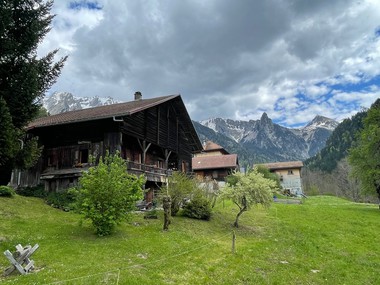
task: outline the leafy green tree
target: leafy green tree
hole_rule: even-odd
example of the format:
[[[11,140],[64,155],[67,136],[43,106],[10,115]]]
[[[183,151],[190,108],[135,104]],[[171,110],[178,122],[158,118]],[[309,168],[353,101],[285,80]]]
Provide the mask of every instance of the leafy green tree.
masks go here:
[[[57,50],[52,51],[42,58],[37,58],[37,49],[38,45],[49,31],[52,20],[54,16],[49,13],[54,2],[41,0],[2,0],[0,4],[0,86],[1,110],[11,116],[10,122],[1,115],[2,122],[7,120],[7,124],[11,123],[12,127],[1,130],[1,137],[13,138],[8,142],[10,151],[4,155],[5,144],[0,146],[0,185],[7,184],[13,167],[20,167],[30,164],[25,162],[18,165],[21,156],[30,161],[32,157],[25,157],[25,154],[19,155],[17,150],[21,150],[19,140],[25,140],[24,127],[36,117],[40,108],[41,100],[46,92],[55,82],[67,57],[62,58],[55,63],[54,60]],[[30,144],[26,140],[23,145]],[[31,143],[31,147],[36,145]]]
[[[239,172],[234,173],[236,184],[227,184],[222,190],[221,194],[221,198],[231,199],[234,204],[238,206],[239,210],[236,217],[234,224],[235,228],[239,226],[239,218],[244,212],[249,210],[253,205],[261,204],[265,207],[269,207],[273,199],[273,190],[276,189],[276,182],[272,180],[265,178],[263,174],[258,172],[256,168],[246,174]]]
[[[264,178],[266,178],[272,180],[276,183],[276,188],[280,189],[281,187],[280,178],[276,173],[270,172],[270,170],[266,167],[262,165],[257,165],[255,167],[259,173],[263,174]]]
[[[135,202],[143,198],[143,192],[142,187],[145,182],[145,178],[127,173],[127,168],[126,161],[121,158],[118,152],[112,156],[107,153],[105,157],[101,157],[98,165],[90,168],[88,172],[84,172],[79,182],[79,187],[74,190],[70,190],[75,193],[76,200],[75,204],[76,208],[85,218],[90,220],[95,228],[97,235],[101,236],[110,235],[116,226],[122,221],[128,218],[131,211],[135,209]]]
[[[352,175],[360,180],[364,191],[368,193],[377,193],[380,202],[380,99],[377,99],[372,105],[370,109],[368,110],[367,115],[363,120],[364,128],[360,133],[356,145],[350,149],[349,156],[349,161],[353,168],[352,171]]]
[[[174,172],[169,178],[167,191],[171,199],[171,216],[175,216],[179,211],[184,199],[190,197],[193,192],[197,187],[194,179],[188,177],[185,173],[181,172]]]

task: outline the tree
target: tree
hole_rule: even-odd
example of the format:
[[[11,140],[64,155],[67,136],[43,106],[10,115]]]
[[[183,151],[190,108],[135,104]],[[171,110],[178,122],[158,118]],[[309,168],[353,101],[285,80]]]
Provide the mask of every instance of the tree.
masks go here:
[[[11,123],[12,127],[1,130],[1,137],[13,138],[7,142],[10,151],[4,155],[4,150],[8,146],[0,144],[0,185],[7,184],[13,167],[20,167],[18,158],[23,157],[17,153],[21,150],[20,140],[24,141],[21,145],[32,147],[36,145],[25,139],[24,128],[38,113],[44,94],[55,82],[67,57],[61,58],[58,62],[54,62],[54,57],[58,50],[54,50],[41,58],[37,58],[37,47],[44,37],[50,30],[50,25],[54,16],[49,13],[54,2],[39,0],[3,0],[0,4],[0,87],[1,109],[11,117],[11,122],[7,119],[7,124]],[[21,167],[29,164],[22,162]],[[2,116],[2,122],[6,119]],[[32,157],[26,157],[30,161]]]
[[[264,178],[266,178],[272,180],[276,182],[276,188],[280,189],[281,187],[280,178],[276,173],[270,172],[270,170],[266,167],[262,165],[257,165],[255,167],[259,173],[263,174]]]
[[[238,227],[239,218],[244,212],[249,210],[253,205],[261,204],[265,207],[269,207],[273,198],[273,190],[276,189],[276,182],[272,180],[264,178],[263,174],[259,173],[256,169],[245,174],[236,171],[233,175],[235,178],[236,183],[234,184],[227,183],[227,184],[222,190],[221,194],[221,198],[231,199],[235,205],[237,205],[239,209],[234,224],[235,227]]]
[[[126,161],[121,158],[118,152],[112,156],[107,153],[105,157],[101,157],[98,165],[90,168],[88,172],[84,172],[80,180],[78,189],[71,190],[74,194],[76,198],[75,206],[78,211],[87,219],[91,220],[97,235],[101,236],[110,235],[116,226],[123,220],[127,219],[130,212],[135,209],[135,202],[143,198],[143,192],[142,187],[145,182],[144,176],[138,176],[127,173],[127,168]]]
[[[5,100],[0,96],[0,126],[1,124],[0,131],[0,166],[5,165],[10,158],[14,157],[17,151],[16,146],[13,141],[17,140],[15,131],[12,124],[12,119],[8,109]]]
[[[368,110],[367,115],[363,120],[364,127],[360,133],[356,145],[350,149],[349,156],[349,161],[353,168],[352,171],[352,175],[360,180],[363,190],[368,193],[377,193],[380,202],[380,99],[377,99],[372,105],[370,109]]]
[[[191,194],[197,187],[194,179],[189,178],[185,173],[176,171],[178,172],[173,172],[172,176],[169,177],[168,186],[167,190],[169,195],[171,199],[171,216],[175,216],[179,211],[184,199],[189,198]]]

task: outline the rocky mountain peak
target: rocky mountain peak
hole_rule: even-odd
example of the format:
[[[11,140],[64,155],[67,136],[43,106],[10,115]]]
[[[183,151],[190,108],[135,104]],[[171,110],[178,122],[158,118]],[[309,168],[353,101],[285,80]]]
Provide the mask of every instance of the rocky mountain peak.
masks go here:
[[[260,121],[265,122],[269,122],[267,121],[272,122],[272,121],[273,120],[269,119],[268,114],[264,112],[261,116]]]
[[[234,141],[244,149],[252,154],[252,160],[258,160],[268,162],[279,161],[302,160],[306,159],[316,154],[319,150],[323,148],[327,139],[338,124],[338,122],[322,116],[317,116],[309,123],[304,127],[297,129],[289,128],[281,126],[275,123],[268,117],[267,113],[264,112],[259,120],[241,121],[235,121],[230,119],[214,118],[200,122],[202,125],[211,129],[215,132]],[[217,140],[217,143],[223,146],[223,142]]]
[[[261,123],[264,124],[273,124],[272,121],[268,116],[266,112],[264,112],[261,117],[260,120]]]
[[[317,115],[314,119],[305,126],[304,129],[325,128],[323,129],[333,130],[336,128],[339,123],[338,122],[334,120],[323,116]]]

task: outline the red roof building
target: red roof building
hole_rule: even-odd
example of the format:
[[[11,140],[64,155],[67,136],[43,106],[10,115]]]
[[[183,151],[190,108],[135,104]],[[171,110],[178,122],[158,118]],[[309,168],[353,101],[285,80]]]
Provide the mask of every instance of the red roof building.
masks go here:
[[[213,179],[217,181],[224,182],[226,177],[233,171],[239,169],[238,159],[237,154],[229,154],[224,148],[217,144],[210,141],[208,141],[203,144],[203,152],[195,154],[195,157],[193,157],[192,162],[193,171],[198,179],[202,180],[207,179]]]

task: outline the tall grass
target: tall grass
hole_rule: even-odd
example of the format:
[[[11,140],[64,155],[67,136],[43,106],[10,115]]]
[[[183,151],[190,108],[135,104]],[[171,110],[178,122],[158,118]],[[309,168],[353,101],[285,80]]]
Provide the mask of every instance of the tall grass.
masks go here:
[[[48,206],[37,198],[16,196],[12,198],[0,198],[0,251],[13,250],[16,244],[40,244],[39,248],[32,257],[36,265],[35,272],[24,276],[18,275],[0,278],[0,284],[273,284],[378,284],[380,273],[380,244],[379,240],[380,212],[375,205],[354,203],[333,197],[311,197],[302,204],[273,204],[269,211],[257,206],[241,216],[240,228],[236,229],[236,254],[231,253],[233,223],[237,210],[232,204],[226,201],[217,204],[210,222],[178,217],[174,218],[168,232],[162,232],[163,215],[159,212],[159,220],[143,219],[144,213],[135,213],[131,221],[122,225],[113,236],[98,238],[88,223],[79,224],[80,217],[76,213],[62,211]],[[4,256],[0,261],[0,270],[4,270],[10,264]]]

